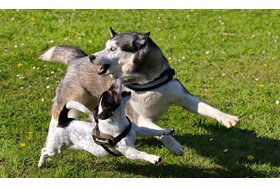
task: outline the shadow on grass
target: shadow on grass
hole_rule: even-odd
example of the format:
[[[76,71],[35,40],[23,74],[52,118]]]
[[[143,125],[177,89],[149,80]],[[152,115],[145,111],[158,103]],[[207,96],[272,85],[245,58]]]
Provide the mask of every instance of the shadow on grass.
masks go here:
[[[264,137],[258,137],[254,131],[243,130],[238,128],[228,129],[214,124],[209,126],[202,125],[209,133],[211,135],[197,135],[185,134],[181,136],[174,136],[182,145],[194,149],[200,156],[209,157],[217,164],[224,169],[215,169],[193,168],[186,165],[182,166],[178,165],[165,165],[165,164],[157,166],[147,165],[143,166],[123,165],[118,166],[118,169],[123,171],[137,174],[141,174],[148,177],[280,177],[280,169],[275,168],[272,172],[271,166],[278,167],[280,166],[279,158],[280,152],[280,141]],[[139,144],[147,144],[153,146],[159,146],[151,141],[143,139]],[[255,159],[251,160],[246,159],[248,155],[253,155]],[[251,166],[256,167],[260,166],[265,169],[260,169],[261,171],[252,168]]]

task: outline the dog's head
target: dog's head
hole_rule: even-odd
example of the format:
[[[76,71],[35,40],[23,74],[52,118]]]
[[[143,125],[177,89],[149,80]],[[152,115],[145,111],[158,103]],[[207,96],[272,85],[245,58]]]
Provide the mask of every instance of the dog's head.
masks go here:
[[[111,85],[111,86],[108,91],[103,92],[99,99],[98,106],[95,108],[94,113],[94,117],[96,122],[99,120],[105,120],[115,115],[125,115],[125,108],[126,102],[130,99],[131,95],[131,92],[123,91],[122,90],[122,83],[121,79],[113,79]]]
[[[166,58],[162,54],[160,50],[154,42],[150,38],[150,32],[143,34],[134,32],[116,33],[110,26],[110,32],[111,38],[107,41],[105,49],[104,49],[89,56],[90,60],[93,64],[100,65],[100,69],[97,74],[105,76],[111,74],[116,77],[123,78],[125,84],[127,80],[132,78],[126,76],[132,76],[130,75],[138,76],[139,81],[139,74],[144,72],[149,74],[153,77],[160,68],[162,68],[162,61],[167,62]]]

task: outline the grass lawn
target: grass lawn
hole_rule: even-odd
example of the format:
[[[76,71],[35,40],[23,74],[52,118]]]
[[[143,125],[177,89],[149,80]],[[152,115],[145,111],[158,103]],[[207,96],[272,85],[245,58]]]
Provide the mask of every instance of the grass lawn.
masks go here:
[[[280,21],[280,10],[274,10],[18,10],[0,10],[0,17],[0,148],[0,177],[280,177],[280,81],[279,29]],[[164,162],[160,165],[156,166],[143,162],[129,160],[123,157],[98,158],[82,151],[67,150],[49,160],[44,168],[38,170],[37,163],[47,135],[51,106],[57,84],[65,74],[66,66],[58,63],[42,62],[38,58],[46,49],[54,45],[74,45],[80,47],[89,54],[102,49],[109,36],[109,25],[119,32],[130,31],[151,32],[151,38],[158,44],[176,72],[176,76],[188,89],[191,93],[208,103],[226,112],[241,117],[241,124],[235,128],[226,129],[214,120],[193,114],[173,105],[158,123],[161,127],[172,127],[176,129],[175,138],[184,146],[185,152],[183,156],[175,156],[168,152],[161,142],[153,139],[138,138],[136,144],[137,149],[161,156]]]

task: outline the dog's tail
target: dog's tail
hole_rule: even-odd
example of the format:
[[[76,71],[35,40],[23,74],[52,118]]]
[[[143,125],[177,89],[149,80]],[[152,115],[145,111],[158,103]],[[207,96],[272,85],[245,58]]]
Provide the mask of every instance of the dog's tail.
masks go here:
[[[68,111],[69,113],[70,109],[68,109],[66,105],[65,105],[59,115],[58,121],[58,125],[56,126],[64,128],[68,126],[71,121],[73,120],[72,118],[68,118]]]
[[[82,104],[78,102],[74,101],[69,101],[66,105],[67,109],[75,109],[79,111],[87,114],[91,116],[94,114],[86,107]]]
[[[79,48],[78,47],[68,46],[54,46],[50,48],[45,52],[45,53],[41,55],[39,59],[45,61],[57,61],[62,63],[67,64],[71,61],[87,56],[87,54]]]

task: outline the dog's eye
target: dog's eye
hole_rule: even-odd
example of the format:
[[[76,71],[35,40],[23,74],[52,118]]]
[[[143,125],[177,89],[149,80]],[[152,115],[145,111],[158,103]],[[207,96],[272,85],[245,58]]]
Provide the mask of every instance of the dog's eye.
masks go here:
[[[116,51],[118,49],[116,47],[112,47],[111,46],[110,51]]]

